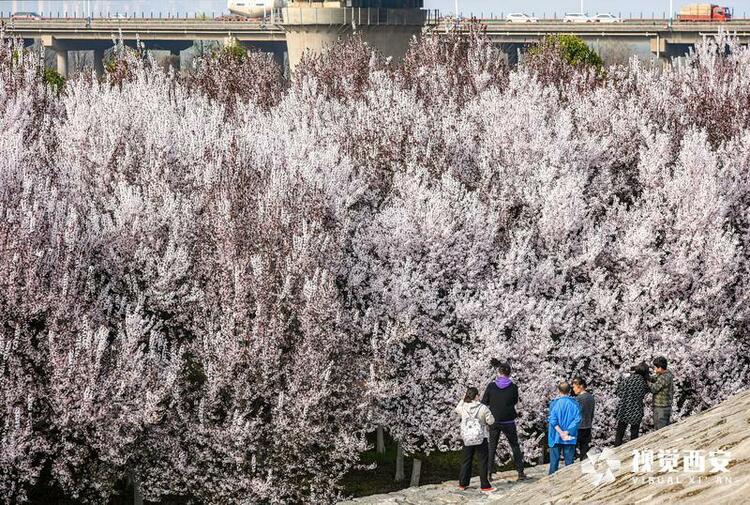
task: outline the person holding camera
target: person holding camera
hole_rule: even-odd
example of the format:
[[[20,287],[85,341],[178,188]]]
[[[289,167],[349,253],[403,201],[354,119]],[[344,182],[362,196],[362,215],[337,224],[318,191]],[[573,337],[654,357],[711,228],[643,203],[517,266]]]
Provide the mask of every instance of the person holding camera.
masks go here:
[[[615,447],[622,445],[625,432],[628,426],[630,427],[630,439],[633,440],[639,437],[640,425],[644,416],[644,399],[647,393],[651,391],[648,384],[649,374],[649,367],[644,361],[633,368],[633,373],[622,379],[617,386],[616,395],[619,399],[618,406],[616,412],[616,418],[618,422],[616,430],[615,443]]]

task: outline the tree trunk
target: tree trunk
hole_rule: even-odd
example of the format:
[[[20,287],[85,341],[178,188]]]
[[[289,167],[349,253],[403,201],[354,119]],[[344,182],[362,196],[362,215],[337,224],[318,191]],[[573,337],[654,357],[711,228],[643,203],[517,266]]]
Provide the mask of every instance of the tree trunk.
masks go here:
[[[397,446],[396,463],[396,468],[395,481],[399,482],[403,481],[405,477],[404,472],[404,455],[402,446],[399,441]]]
[[[542,466],[545,462],[545,457],[547,446],[545,442],[547,441],[543,440],[546,435],[544,434],[540,434],[538,438],[534,441],[540,444],[541,449],[540,454],[538,460],[538,464]]]
[[[137,475],[134,471],[130,470],[129,473],[129,478],[133,486],[133,505],[143,505],[144,502],[139,479]]]
[[[422,462],[421,459],[415,458],[413,460],[413,466],[411,476],[410,486],[415,487],[419,486],[421,470],[421,466]]]
[[[376,432],[377,436],[376,449],[377,454],[384,454],[385,452],[384,431],[382,426],[378,426]]]

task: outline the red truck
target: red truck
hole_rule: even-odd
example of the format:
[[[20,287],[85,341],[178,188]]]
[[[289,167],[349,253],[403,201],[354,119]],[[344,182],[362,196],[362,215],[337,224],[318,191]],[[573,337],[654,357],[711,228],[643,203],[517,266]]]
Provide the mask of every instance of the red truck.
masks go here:
[[[723,7],[712,4],[691,4],[681,7],[677,20],[687,22],[725,22],[731,20],[732,15],[731,10],[727,7]]]

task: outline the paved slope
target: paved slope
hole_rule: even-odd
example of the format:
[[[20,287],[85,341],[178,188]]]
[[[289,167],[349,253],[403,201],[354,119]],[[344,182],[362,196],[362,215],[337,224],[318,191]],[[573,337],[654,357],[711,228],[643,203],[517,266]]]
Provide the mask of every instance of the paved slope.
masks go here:
[[[662,430],[645,435],[612,451],[611,461],[620,461],[620,470],[613,472],[614,482],[594,485],[592,476],[603,475],[608,466],[603,461],[596,464],[593,474],[584,474],[580,463],[564,468],[552,476],[546,476],[547,466],[532,468],[527,471],[533,478],[529,483],[516,483],[513,479],[515,472],[498,475],[493,482],[499,490],[489,496],[478,491],[478,482],[472,482],[472,488],[462,492],[457,490],[455,481],[442,484],[409,489],[387,495],[371,496],[344,503],[351,504],[402,504],[406,505],[439,504],[512,504],[535,505],[601,504],[605,505],[659,503],[699,504],[703,505],[726,504],[739,505],[750,502],[750,391],[732,397],[712,409],[683,420]],[[648,451],[653,451],[653,465],[651,470],[643,470],[643,456]],[[669,451],[675,451],[676,471],[669,471],[661,465],[670,461]],[[633,473],[634,451],[637,451],[640,473]],[[685,456],[693,457],[694,467],[685,469]],[[727,472],[715,472],[715,467],[725,465]],[[667,451],[665,458],[660,458],[660,451]],[[715,451],[726,451],[722,454],[711,455]],[[701,462],[706,467],[701,471]]]
[[[683,420],[662,430],[645,435],[614,450],[615,457],[621,461],[621,468],[612,483],[594,486],[578,464],[543,479],[526,489],[515,489],[505,494],[502,499],[490,503],[539,504],[609,504],[672,503],[709,505],[730,503],[738,505],[750,502],[750,391],[731,398],[711,409]],[[643,451],[653,450],[655,457],[652,471],[633,474],[633,451]],[[667,472],[660,465],[659,450],[679,450],[679,465],[676,472]],[[698,451],[707,458],[705,471],[700,471],[699,458],[693,471],[686,472],[684,467],[686,451]],[[727,472],[714,473],[710,457],[711,451],[728,451]],[[641,469],[642,456],[637,460]]]
[[[338,505],[380,505],[384,504],[395,505],[465,504],[470,505],[490,503],[495,498],[503,495],[512,489],[522,489],[526,488],[546,474],[547,466],[539,467],[527,469],[527,474],[532,478],[528,481],[522,482],[516,482],[516,471],[496,473],[492,482],[498,490],[491,494],[480,492],[478,476],[472,479],[470,488],[462,492],[457,488],[458,468],[456,470],[457,477],[455,481],[451,481],[446,483],[409,488],[396,492],[388,494],[367,496],[350,501],[342,502]]]

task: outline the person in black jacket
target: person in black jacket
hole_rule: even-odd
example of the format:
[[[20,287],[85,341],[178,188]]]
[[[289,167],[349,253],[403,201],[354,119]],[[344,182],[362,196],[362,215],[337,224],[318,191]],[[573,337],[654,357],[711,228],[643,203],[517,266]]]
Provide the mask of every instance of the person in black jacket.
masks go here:
[[[490,479],[494,467],[498,442],[501,432],[505,434],[511,448],[519,480],[525,480],[523,457],[519,443],[515,421],[517,416],[515,408],[519,398],[518,393],[518,388],[510,378],[511,368],[508,363],[502,363],[494,359],[490,362],[497,372],[497,378],[488,385],[482,398],[481,402],[489,407],[496,422],[489,428],[489,460],[487,466]]]
[[[638,438],[641,423],[644,416],[644,398],[650,391],[647,380],[649,376],[649,369],[647,363],[641,363],[633,368],[633,373],[621,380],[618,384],[616,392],[619,402],[616,411],[617,426],[614,447],[622,445],[625,432],[627,427],[630,426],[630,432],[631,440]]]

